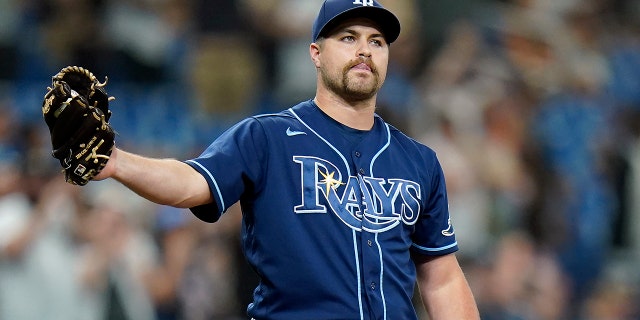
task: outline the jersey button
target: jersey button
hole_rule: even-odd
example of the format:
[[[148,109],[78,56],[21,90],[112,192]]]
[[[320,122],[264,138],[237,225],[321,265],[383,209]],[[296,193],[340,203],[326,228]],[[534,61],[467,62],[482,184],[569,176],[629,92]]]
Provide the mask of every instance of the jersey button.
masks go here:
[[[364,175],[365,174],[365,170],[362,168],[360,168],[359,171],[360,174]]]
[[[357,151],[354,153],[356,157],[360,157],[361,155],[361,153]]]
[[[371,282],[370,286],[372,290],[375,290],[376,286],[375,282]]]
[[[372,245],[372,241],[370,240],[368,240],[367,243],[370,248]]]

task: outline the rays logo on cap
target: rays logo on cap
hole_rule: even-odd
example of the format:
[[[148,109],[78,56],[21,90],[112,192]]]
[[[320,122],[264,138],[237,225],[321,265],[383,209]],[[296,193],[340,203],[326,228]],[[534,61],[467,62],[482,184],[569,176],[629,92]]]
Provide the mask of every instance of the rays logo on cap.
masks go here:
[[[385,8],[375,0],[325,0],[319,11],[312,28],[312,42],[316,42],[323,34],[328,32],[345,20],[352,18],[367,18],[375,22],[381,30],[387,41],[390,44],[396,40],[400,33],[400,22],[394,14]]]
[[[372,0],[357,0],[352,3],[355,5],[359,4],[363,6],[374,6],[374,1]]]

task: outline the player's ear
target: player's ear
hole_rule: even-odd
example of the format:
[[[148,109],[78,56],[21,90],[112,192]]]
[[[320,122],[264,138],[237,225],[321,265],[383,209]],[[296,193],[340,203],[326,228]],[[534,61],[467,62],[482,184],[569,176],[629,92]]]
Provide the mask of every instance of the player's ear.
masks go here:
[[[310,56],[316,68],[318,68],[320,67],[320,63],[319,58],[321,47],[320,49],[320,44],[316,43],[311,43],[309,50],[310,50]]]

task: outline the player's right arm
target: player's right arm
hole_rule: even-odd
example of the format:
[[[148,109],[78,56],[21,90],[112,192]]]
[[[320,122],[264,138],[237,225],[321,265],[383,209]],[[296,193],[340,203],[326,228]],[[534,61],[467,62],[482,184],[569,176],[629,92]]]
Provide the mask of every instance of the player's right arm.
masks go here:
[[[418,287],[424,307],[429,315],[429,319],[437,320],[442,319],[479,320],[480,316],[473,294],[455,255],[452,253],[442,256],[429,256],[418,254],[413,254],[413,259],[416,266]]]
[[[189,208],[211,203],[213,198],[206,180],[202,175],[187,164],[175,159],[160,159],[145,157],[124,151],[114,147],[110,159],[95,180],[102,180],[108,178],[113,178],[142,197],[159,204],[185,208]]]

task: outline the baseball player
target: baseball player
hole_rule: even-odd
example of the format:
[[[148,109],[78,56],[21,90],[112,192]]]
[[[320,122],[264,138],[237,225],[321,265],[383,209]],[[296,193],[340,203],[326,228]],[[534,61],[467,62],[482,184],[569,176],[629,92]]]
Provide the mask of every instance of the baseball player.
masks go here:
[[[477,307],[454,253],[458,248],[449,216],[443,172],[434,152],[403,134],[375,114],[376,96],[386,77],[390,45],[400,34],[400,24],[395,15],[373,0],[325,0],[312,29],[312,42],[309,47],[310,57],[317,70],[317,96],[279,113],[254,116],[241,121],[221,135],[197,158],[186,161],[148,158],[114,148],[111,158],[96,179],[114,178],[142,196],[157,203],[188,208],[203,221],[214,222],[233,204],[240,200],[243,213],[242,238],[245,256],[261,280],[246,311],[253,319],[418,319],[411,301],[416,281],[430,319],[479,319]]]

